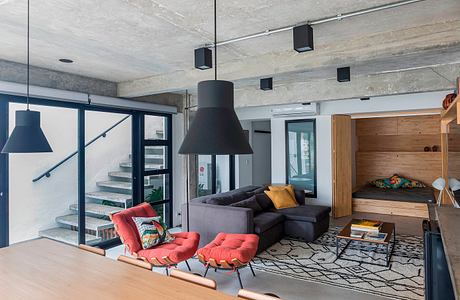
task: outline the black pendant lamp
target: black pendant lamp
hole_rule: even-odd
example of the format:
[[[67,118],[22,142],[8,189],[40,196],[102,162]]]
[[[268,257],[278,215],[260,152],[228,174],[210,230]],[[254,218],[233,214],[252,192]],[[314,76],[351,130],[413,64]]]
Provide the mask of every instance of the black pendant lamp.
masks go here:
[[[202,81],[198,83],[198,110],[187,134],[179,150],[180,154],[222,155],[241,154],[252,154],[253,151],[245,135],[234,110],[234,87],[233,83],[229,81],[217,80],[217,33],[216,22],[217,24],[216,0],[214,0],[214,42],[215,76],[214,80]]]
[[[28,0],[27,23],[27,110],[19,110],[15,112],[16,120],[15,118],[16,125],[2,150],[2,153],[26,153],[49,152],[53,152],[40,126],[40,112],[36,111],[30,111],[29,106],[30,66],[29,35],[30,30],[29,26],[30,12],[30,0]]]

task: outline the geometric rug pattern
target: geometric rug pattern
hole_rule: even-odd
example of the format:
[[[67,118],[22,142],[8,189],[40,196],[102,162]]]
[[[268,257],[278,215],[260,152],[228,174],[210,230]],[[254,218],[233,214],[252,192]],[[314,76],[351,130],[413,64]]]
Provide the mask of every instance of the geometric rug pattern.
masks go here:
[[[341,228],[333,227],[314,242],[306,242],[287,238],[280,241],[256,256],[253,260],[253,267],[258,270],[277,274],[294,278],[353,290],[370,294],[383,296],[394,299],[424,299],[423,237],[407,235],[396,235],[396,245],[388,267],[373,264],[385,264],[385,248],[381,245],[366,243],[351,242],[347,249],[342,253],[341,258],[351,259],[355,261],[336,259],[336,242],[335,237]]]

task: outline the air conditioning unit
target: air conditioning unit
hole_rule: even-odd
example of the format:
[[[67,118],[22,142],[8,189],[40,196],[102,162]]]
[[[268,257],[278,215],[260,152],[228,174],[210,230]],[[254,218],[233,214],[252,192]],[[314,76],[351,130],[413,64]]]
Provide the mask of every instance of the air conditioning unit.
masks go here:
[[[273,117],[299,116],[309,116],[318,115],[319,113],[319,103],[302,103],[304,104],[286,105],[281,106],[271,109],[271,113]]]

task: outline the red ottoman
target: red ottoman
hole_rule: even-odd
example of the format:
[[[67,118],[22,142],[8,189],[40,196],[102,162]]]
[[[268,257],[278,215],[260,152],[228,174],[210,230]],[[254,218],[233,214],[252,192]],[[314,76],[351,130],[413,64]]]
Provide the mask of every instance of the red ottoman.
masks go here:
[[[238,278],[241,288],[243,287],[239,271],[239,269],[249,266],[253,275],[255,275],[250,262],[257,252],[259,237],[254,234],[241,234],[219,233],[213,241],[201,249],[198,249],[197,253],[199,260],[207,267],[204,276],[205,278],[210,267],[216,269],[234,270],[237,272]]]
[[[112,221],[115,225],[115,229],[126,248],[132,256],[148,262],[157,267],[165,267],[168,274],[168,267],[175,266],[183,260],[190,271],[190,267],[187,261],[189,258],[193,257],[198,247],[200,237],[198,233],[194,232],[183,232],[172,234],[175,238],[172,242],[163,244],[147,249],[142,249],[141,243],[137,229],[131,217],[150,217],[157,216],[156,211],[146,202],[130,208],[110,216]]]

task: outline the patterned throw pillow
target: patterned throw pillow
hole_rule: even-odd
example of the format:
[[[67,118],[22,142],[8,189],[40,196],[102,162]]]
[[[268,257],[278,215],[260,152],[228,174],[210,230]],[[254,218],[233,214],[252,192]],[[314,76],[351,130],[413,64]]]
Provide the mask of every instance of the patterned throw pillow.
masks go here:
[[[408,189],[415,188],[423,188],[428,187],[425,184],[419,181],[411,179],[405,179],[408,181],[401,186],[403,188],[410,188]]]
[[[397,189],[401,187],[408,182],[408,180],[396,174],[395,174],[389,178],[385,179],[385,185],[393,189]]]
[[[141,242],[143,249],[147,249],[160,244],[164,243],[168,243],[176,239],[169,232],[166,225],[161,221],[160,215],[155,217],[134,217],[132,218],[138,230]]]

